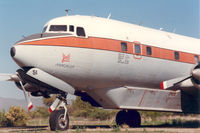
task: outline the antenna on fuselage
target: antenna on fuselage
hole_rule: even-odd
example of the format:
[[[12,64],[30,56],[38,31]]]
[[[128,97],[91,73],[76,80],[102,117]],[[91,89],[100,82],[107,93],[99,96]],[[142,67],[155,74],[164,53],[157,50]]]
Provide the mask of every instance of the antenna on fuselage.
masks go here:
[[[138,25],[141,26],[142,26],[142,21],[139,21]]]
[[[111,19],[110,18],[112,14],[110,12],[107,18],[107,19]]]
[[[69,11],[71,11],[71,9],[66,9],[65,12],[66,12],[66,16],[69,16]]]
[[[177,32],[176,31],[176,28],[174,28],[173,33]]]

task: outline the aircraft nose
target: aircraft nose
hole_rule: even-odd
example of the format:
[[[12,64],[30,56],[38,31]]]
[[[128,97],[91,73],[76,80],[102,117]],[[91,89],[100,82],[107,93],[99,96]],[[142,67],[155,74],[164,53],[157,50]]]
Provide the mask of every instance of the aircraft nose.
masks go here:
[[[14,45],[10,50],[10,55],[15,62],[21,67],[23,67],[27,65],[27,62],[30,63],[29,61],[30,57],[26,57],[29,56],[29,51],[28,51],[22,46],[18,45]]]
[[[15,47],[13,47],[10,49],[10,53],[11,57],[14,57],[16,53],[16,51]]]

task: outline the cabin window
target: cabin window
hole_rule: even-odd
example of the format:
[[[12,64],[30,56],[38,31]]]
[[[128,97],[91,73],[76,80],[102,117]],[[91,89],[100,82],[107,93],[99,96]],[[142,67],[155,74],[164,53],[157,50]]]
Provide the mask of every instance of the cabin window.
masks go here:
[[[84,28],[80,27],[77,27],[77,31],[76,31],[78,36],[82,36],[85,37],[85,33]]]
[[[195,55],[194,58],[196,64],[199,64],[199,56],[197,55]]]
[[[47,26],[45,26],[42,31],[42,33],[46,32],[47,28]]]
[[[151,47],[147,46],[149,47],[146,47],[146,51],[147,55],[152,55],[152,51]]]
[[[74,26],[72,25],[69,26],[69,31],[74,32]]]
[[[180,59],[179,54],[180,53],[176,51],[175,50],[174,55],[175,60],[179,60]]]
[[[49,31],[67,31],[67,25],[51,25]]]
[[[121,51],[123,52],[127,52],[127,43],[123,42],[121,42]]]
[[[135,52],[136,54],[140,54],[141,52],[141,50],[140,45],[136,44],[135,45]]]

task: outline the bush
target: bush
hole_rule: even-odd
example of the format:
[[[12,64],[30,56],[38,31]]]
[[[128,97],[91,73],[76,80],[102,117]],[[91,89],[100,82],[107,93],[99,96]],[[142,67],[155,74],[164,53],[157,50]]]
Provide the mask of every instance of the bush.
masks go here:
[[[106,110],[99,108],[94,107],[91,111],[89,117],[95,119],[103,120],[107,120],[112,118],[116,115],[117,111]]]
[[[70,115],[72,115],[76,117],[81,117],[94,119],[105,120],[110,119],[115,116],[115,115],[117,111],[106,110],[99,108],[91,106],[89,103],[82,101],[80,97],[77,97],[75,101],[73,102],[71,108],[70,106],[69,111]]]
[[[56,96],[54,95],[49,98],[43,98],[43,103],[47,106],[49,107],[49,105],[50,107],[55,100],[56,98]]]
[[[89,115],[89,113],[92,108],[92,107],[89,103],[85,102],[82,101],[80,97],[76,97],[76,100],[74,101],[73,102],[68,111],[69,111],[69,114],[77,117],[88,117]]]
[[[46,105],[41,107],[36,107],[36,109],[35,110],[30,112],[29,114],[31,118],[45,118],[49,117],[50,113],[48,109],[48,107],[52,105],[52,104],[55,100],[56,99],[56,95],[53,95],[49,98],[44,98],[42,99],[44,104]]]
[[[6,121],[5,110],[2,110],[0,113],[0,126],[6,126],[5,123],[6,125]]]
[[[27,114],[24,109],[22,109],[18,106],[11,106],[6,114],[5,111],[1,112],[1,125],[4,126],[25,126],[27,121],[28,121],[28,117],[29,118]]]
[[[163,112],[149,111],[139,111],[140,114],[142,118],[150,118],[155,121],[156,119],[161,117],[164,116],[170,116],[174,114],[170,112]]]
[[[49,113],[50,114],[47,107],[36,107],[36,109],[34,111],[30,112],[30,117],[33,118],[45,118],[49,117]]]

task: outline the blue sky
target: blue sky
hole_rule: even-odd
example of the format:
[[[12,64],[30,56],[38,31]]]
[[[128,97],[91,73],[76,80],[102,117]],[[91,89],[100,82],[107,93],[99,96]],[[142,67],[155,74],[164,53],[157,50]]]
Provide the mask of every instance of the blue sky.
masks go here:
[[[193,37],[200,38],[200,0],[97,0],[57,0],[59,1],[51,0],[0,0],[0,58],[1,62],[0,67],[0,73],[13,73],[19,68],[10,57],[10,49],[14,43],[22,38],[22,36],[26,36],[31,34],[40,32],[44,24],[49,20],[53,18],[66,15],[64,9],[71,9],[70,15],[93,15],[103,17],[107,17],[110,13],[112,14],[111,19],[115,19],[135,24],[139,24],[140,23],[144,26],[154,28],[156,29],[163,28],[163,30],[171,32],[175,31],[175,33]],[[23,98],[23,93],[18,89],[17,89],[13,83],[1,82],[0,85],[0,97]]]

